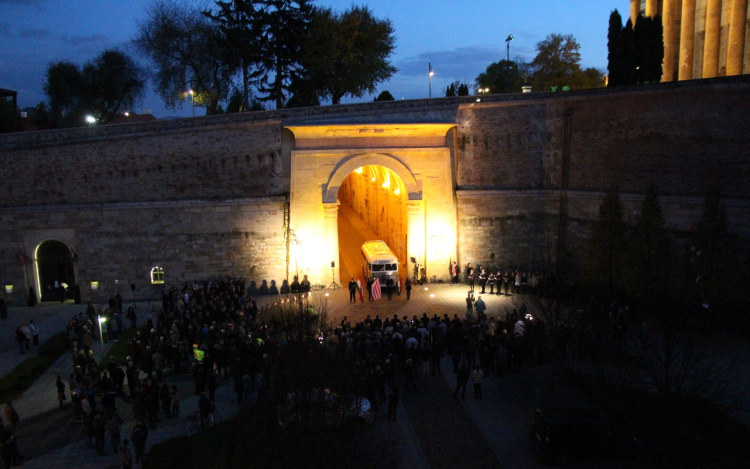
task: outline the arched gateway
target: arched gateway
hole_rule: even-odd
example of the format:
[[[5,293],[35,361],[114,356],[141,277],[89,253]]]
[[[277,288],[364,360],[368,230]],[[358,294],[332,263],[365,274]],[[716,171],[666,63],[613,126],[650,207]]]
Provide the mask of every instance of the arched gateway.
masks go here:
[[[446,135],[453,124],[387,124],[383,125],[332,125],[287,127],[295,135],[295,149],[291,154],[290,226],[299,241],[293,252],[292,268],[313,279],[330,285],[333,275],[339,284],[339,190],[349,175],[364,167],[382,167],[397,176],[407,193],[406,212],[406,253],[408,258],[414,257],[420,265],[426,266],[428,277],[447,278],[449,261],[456,258],[456,209],[453,186],[453,168],[450,151],[446,144]],[[336,267],[331,270],[331,262],[336,262]]]

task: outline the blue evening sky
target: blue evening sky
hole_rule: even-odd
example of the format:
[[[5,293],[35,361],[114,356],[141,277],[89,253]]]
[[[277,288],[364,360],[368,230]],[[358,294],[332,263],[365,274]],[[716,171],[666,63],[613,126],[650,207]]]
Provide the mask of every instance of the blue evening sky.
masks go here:
[[[378,18],[389,18],[393,23],[397,39],[392,61],[399,70],[389,81],[378,86],[378,92],[388,89],[396,99],[426,98],[428,93],[428,63],[432,63],[435,74],[432,83],[433,96],[442,96],[445,88],[452,81],[459,80],[471,83],[491,63],[506,57],[505,38],[512,33],[515,38],[510,47],[510,56],[531,60],[535,54],[535,44],[551,33],[573,34],[581,46],[582,65],[606,71],[607,59],[606,39],[609,13],[616,7],[625,18],[629,10],[628,0],[484,0],[374,0],[359,2],[347,0],[319,0],[315,3],[343,11],[353,3],[368,5]],[[92,58],[106,48],[115,47],[132,52],[129,42],[136,32],[136,22],[143,19],[143,10],[150,0],[0,0],[0,88],[18,90],[20,107],[31,106],[44,99],[42,85],[46,65],[51,61],[69,60],[79,64]],[[191,115],[189,101],[182,109],[168,110],[151,90],[135,110],[150,108],[156,117]],[[373,95],[354,100],[345,98],[344,102],[372,101]],[[199,4],[208,4],[200,0],[194,0]]]

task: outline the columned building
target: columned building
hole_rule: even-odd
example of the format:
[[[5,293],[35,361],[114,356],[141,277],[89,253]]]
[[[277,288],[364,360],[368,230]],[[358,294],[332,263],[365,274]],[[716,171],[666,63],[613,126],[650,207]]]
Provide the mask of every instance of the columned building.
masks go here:
[[[745,74],[750,73],[750,29],[747,25],[750,21],[750,0],[630,0],[630,18],[634,23],[639,13],[650,17],[661,15],[664,28],[664,47],[665,51],[662,78],[663,82]]]

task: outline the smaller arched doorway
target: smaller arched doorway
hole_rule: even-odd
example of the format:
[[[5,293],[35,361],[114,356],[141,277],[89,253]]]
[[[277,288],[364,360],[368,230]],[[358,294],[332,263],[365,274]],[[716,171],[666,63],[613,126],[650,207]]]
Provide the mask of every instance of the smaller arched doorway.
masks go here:
[[[37,280],[37,286],[41,301],[59,301],[64,293],[63,287],[75,284],[74,261],[74,253],[65,243],[55,240],[47,240],[38,245],[35,253],[35,257]]]

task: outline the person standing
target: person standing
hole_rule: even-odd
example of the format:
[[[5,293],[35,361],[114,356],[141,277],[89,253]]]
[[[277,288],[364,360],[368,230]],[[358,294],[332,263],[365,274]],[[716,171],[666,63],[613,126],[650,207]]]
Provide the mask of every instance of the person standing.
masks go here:
[[[20,421],[19,415],[14,407],[12,401],[8,401],[5,410],[5,416],[8,423],[8,428],[12,435],[16,435],[17,428]]]
[[[390,387],[390,393],[388,397],[388,419],[395,421],[396,419],[396,409],[397,411],[399,397],[398,390],[395,386]]]
[[[112,416],[107,422],[111,445],[113,454],[118,453],[120,444],[122,419],[116,412],[112,412]]]
[[[28,349],[29,351],[31,342],[32,334],[27,324],[25,322],[21,327],[21,331],[23,332],[25,339],[25,347],[27,351]]]
[[[487,281],[487,275],[484,269],[482,269],[479,275],[479,284],[481,287],[481,294],[485,294],[485,288]]]
[[[485,315],[484,313],[486,310],[486,305],[481,296],[480,295],[474,304],[477,313],[477,317],[478,321],[481,321]]]
[[[457,375],[456,388],[453,394],[453,398],[457,398],[459,390],[462,390],[462,394],[461,398],[465,400],[466,387],[468,379],[469,381],[470,374],[468,362],[465,360],[461,360],[457,371]]]
[[[412,287],[411,280],[408,278],[407,278],[405,286],[406,290],[407,298],[408,301],[410,299],[410,295]]]
[[[349,302],[353,302],[356,303],[356,291],[357,285],[353,278],[351,278],[349,284],[348,282],[349,296]]]
[[[368,277],[367,281],[368,301],[372,301],[372,289],[374,281],[372,277]]]
[[[475,368],[471,374],[471,379],[473,383],[474,387],[475,395],[475,399],[481,399],[483,398],[481,386],[484,376],[483,372],[479,365],[476,365]]]
[[[121,455],[122,469],[132,469],[133,459],[131,451],[129,446],[130,440],[124,439],[122,448],[120,449]]]
[[[393,278],[389,276],[386,280],[386,288],[387,292],[388,300],[392,300],[392,295],[394,283]]]
[[[63,408],[64,406],[64,401],[66,400],[65,389],[65,385],[63,381],[62,380],[60,375],[57,376],[56,385],[59,403],[59,408]]]
[[[148,428],[143,420],[139,420],[136,424],[131,434],[131,439],[135,448],[135,464],[143,464],[145,455],[145,448],[148,436]]]
[[[175,418],[179,418],[180,403],[180,399],[176,384],[172,386],[170,393],[171,403],[171,415]],[[243,377],[243,392],[247,392],[244,387],[245,383],[244,376]]]
[[[466,315],[466,319],[470,321],[473,319],[474,298],[472,294],[470,293],[467,295],[466,302],[467,311]]]
[[[28,328],[31,334],[33,341],[33,345],[38,347],[39,343],[39,330],[35,323],[33,319],[29,321]]]
[[[20,326],[16,328],[15,334],[15,338],[17,342],[19,345],[19,350],[21,354],[25,354],[26,352],[25,346],[26,336],[22,330]]]
[[[494,293],[494,289],[496,282],[496,277],[494,273],[490,272],[489,276],[488,277],[488,281],[490,288],[490,293],[488,293],[492,295],[496,293]]]
[[[468,263],[466,267],[465,266],[465,271],[467,283],[469,283],[469,280],[472,275],[473,275],[473,268],[471,263]]]

